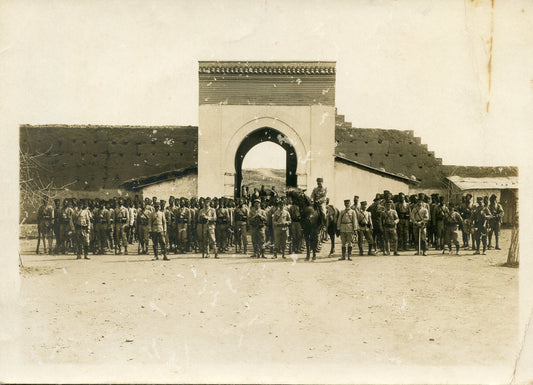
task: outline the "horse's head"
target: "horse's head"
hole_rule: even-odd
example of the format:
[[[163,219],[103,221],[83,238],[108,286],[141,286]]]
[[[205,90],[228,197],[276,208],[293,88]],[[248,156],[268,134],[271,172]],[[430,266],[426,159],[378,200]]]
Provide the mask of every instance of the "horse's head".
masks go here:
[[[305,207],[310,206],[312,203],[311,199],[304,193],[304,191],[298,188],[297,188],[292,187],[287,190],[287,195],[291,198],[293,202],[302,208]]]

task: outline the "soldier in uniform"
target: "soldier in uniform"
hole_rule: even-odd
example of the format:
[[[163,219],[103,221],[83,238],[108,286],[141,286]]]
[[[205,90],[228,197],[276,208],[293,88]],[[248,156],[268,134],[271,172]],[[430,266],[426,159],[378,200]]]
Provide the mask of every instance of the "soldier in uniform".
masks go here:
[[[345,209],[340,212],[337,223],[337,232],[340,237],[341,241],[341,245],[342,255],[339,260],[347,260],[351,261],[352,241],[356,235],[358,225],[355,211],[350,208],[350,199],[344,200]]]
[[[481,242],[483,245],[483,250],[482,254],[485,255],[486,254],[487,240],[487,231],[488,223],[491,219],[489,208],[484,205],[482,197],[477,197],[477,205],[474,209],[473,215],[473,219],[474,237],[475,250],[474,254],[476,255],[480,254],[480,248]]]
[[[156,203],[155,207],[155,211],[151,213],[150,220],[150,228],[153,241],[153,246],[154,256],[153,260],[158,260],[158,246],[160,246],[163,256],[163,260],[168,261],[166,253],[167,249],[165,239],[165,234],[167,231],[167,226],[166,219],[164,211],[165,207],[165,203],[162,199],[159,206]]]
[[[424,203],[422,193],[422,198],[419,194],[418,200],[416,205],[413,209],[410,215],[411,221],[413,224],[413,226],[417,251],[414,255],[419,255],[422,250],[422,255],[426,256],[426,227],[429,220],[429,213]]]
[[[375,198],[373,202],[367,210],[371,213],[371,217],[373,225],[373,236],[375,248],[376,253],[379,250],[383,251],[383,229],[381,219],[381,212],[385,209],[381,203],[383,199],[382,195],[378,193]]]
[[[226,202],[225,198],[221,198],[218,202],[218,207],[216,207],[216,237],[218,244],[218,248],[219,252],[223,253],[228,251],[228,238],[229,214],[228,209],[224,206],[226,206]]]
[[[59,253],[60,239],[60,212],[61,210],[60,199],[55,198],[54,201],[55,206],[54,208],[54,212],[53,231],[55,238],[55,246],[54,253],[57,254]]]
[[[353,198],[353,203],[351,207],[351,209],[355,211],[359,209],[360,209],[359,196],[355,195]]]
[[[39,254],[39,249],[41,238],[43,243],[44,253],[46,254],[47,252],[52,253],[53,236],[54,214],[54,209],[48,202],[48,197],[44,197],[42,201],[42,205],[39,207],[37,216],[38,234],[38,241],[36,250],[36,254]],[[48,242],[48,251],[47,248],[47,240]]]
[[[472,237],[472,248],[474,248],[473,231],[472,219],[473,213],[472,195],[469,193],[464,197],[464,201],[461,205],[460,210],[460,214],[463,220],[462,233],[463,245],[464,249],[469,247],[469,241]]]
[[[124,205],[124,199],[120,197],[119,202],[119,207],[115,212],[116,234],[116,240],[117,244],[115,249],[118,250],[116,253],[118,255],[122,254],[122,246],[124,246],[124,254],[127,255],[128,253],[127,247],[128,247],[127,233],[130,220],[129,216],[130,212]]]
[[[390,250],[392,247],[395,257],[399,255],[397,248],[398,240],[397,236],[396,227],[399,221],[398,215],[396,211],[392,208],[393,204],[392,200],[385,200],[385,209],[381,215],[381,221],[383,226],[384,244],[384,255],[390,255]]]
[[[176,241],[177,245],[177,249],[180,253],[184,254],[187,250],[189,227],[191,225],[192,219],[191,211],[186,206],[185,200],[181,200],[179,203],[179,207],[177,207],[174,213],[174,217],[176,221],[177,240]]]
[[[185,200],[186,206],[189,209],[191,218],[191,223],[189,227],[189,231],[187,249],[188,252],[192,251],[197,252],[198,250],[198,246],[197,223],[197,214],[199,207],[198,200],[195,198],[191,198],[190,203]]]
[[[436,227],[436,249],[439,250],[444,249],[444,245],[445,227],[444,220],[448,212],[448,208],[444,202],[444,196],[439,196],[438,199],[438,204],[434,207],[435,211]]]
[[[398,198],[399,200],[396,204],[396,211],[398,215],[399,221],[397,226],[398,240],[399,246],[403,251],[407,251],[409,239],[410,212],[410,208],[405,198],[404,193],[400,192]]]
[[[311,194],[311,199],[314,203],[318,211],[320,219],[320,223],[324,229],[326,225],[326,204],[327,188],[323,186],[323,178],[319,177],[317,180],[317,187],[314,188]]]
[[[210,247],[212,247],[214,252],[214,257],[218,258],[217,248],[216,243],[215,228],[217,216],[216,214],[216,210],[210,206],[211,198],[205,198],[203,207],[198,211],[198,226],[197,230],[199,235],[202,251],[202,257],[209,258]]]
[[[457,212],[456,207],[454,203],[449,203],[448,209],[445,213],[444,223],[445,225],[445,237],[444,242],[448,247],[450,254],[452,251],[452,242],[455,246],[457,256],[459,253],[459,235],[458,231],[463,221],[460,214]],[[442,253],[444,254],[446,247],[443,247]]]
[[[261,258],[266,258],[264,255],[265,231],[265,226],[267,222],[266,212],[261,208],[259,199],[253,200],[253,205],[249,213],[249,223],[251,228],[252,242],[254,252],[252,257]]]
[[[490,197],[490,202],[488,206],[491,216],[489,223],[488,244],[488,249],[492,249],[492,234],[495,238],[495,249],[500,251],[499,243],[499,239],[500,227],[504,214],[503,208],[499,202],[498,204],[496,195],[492,194]]]
[[[299,206],[295,204],[291,204],[291,200],[289,197],[289,205],[288,210],[291,217],[291,224],[290,235],[292,246],[292,253],[299,253],[303,248],[303,234],[300,222],[301,219]]]
[[[273,213],[272,217],[272,221],[274,237],[274,254],[273,259],[277,258],[277,253],[280,252],[283,259],[285,259],[285,250],[287,242],[289,228],[291,223],[290,215],[288,211],[285,207],[282,199],[278,198],[276,208]]]
[[[73,219],[75,230],[76,241],[75,244],[77,259],[81,259],[81,254],[83,254],[85,259],[89,259],[88,254],[90,239],[89,231],[90,231],[92,215],[88,209],[86,200],[82,198],[81,203],[81,209],[74,212]]]
[[[360,202],[360,209],[355,210],[358,221],[358,236],[357,238],[358,242],[359,254],[360,256],[364,255],[363,246],[363,239],[366,239],[368,246],[368,255],[376,255],[372,250],[374,243],[372,235],[373,224],[370,212],[367,211],[367,201]]]
[[[70,199],[66,198],[63,201],[63,205],[59,213],[60,229],[60,234],[59,251],[64,254],[67,253],[71,239],[72,234],[74,229],[72,220],[73,212],[71,205]]]
[[[242,198],[237,201],[238,206],[235,210],[234,214],[235,224],[235,236],[236,252],[247,254],[247,237],[248,215],[249,211],[248,207],[244,203],[244,199]]]
[[[153,212],[147,209],[144,202],[141,202],[140,206],[137,212],[137,220],[139,243],[140,254],[148,254],[149,246],[149,241],[151,229],[150,228],[150,222],[151,216]]]

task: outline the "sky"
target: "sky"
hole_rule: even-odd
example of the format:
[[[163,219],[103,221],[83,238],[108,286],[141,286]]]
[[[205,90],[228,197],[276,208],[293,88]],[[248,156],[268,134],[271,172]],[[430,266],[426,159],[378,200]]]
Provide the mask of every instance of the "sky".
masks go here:
[[[20,124],[97,124],[198,125],[198,60],[331,60],[337,62],[336,103],[339,112],[357,127],[411,130],[447,164],[470,165],[519,165],[531,136],[533,60],[531,55],[533,2],[519,0],[511,2],[485,0],[381,1],[112,1],[59,1],[33,2],[21,0],[0,2],[1,83],[3,96],[0,106],[1,116],[8,116],[11,131]],[[491,67],[490,81],[487,71],[489,60]]]

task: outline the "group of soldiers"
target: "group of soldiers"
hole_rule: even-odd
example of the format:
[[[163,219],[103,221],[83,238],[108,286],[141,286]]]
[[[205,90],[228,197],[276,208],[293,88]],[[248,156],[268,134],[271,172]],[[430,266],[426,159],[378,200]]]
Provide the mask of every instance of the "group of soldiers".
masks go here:
[[[168,260],[167,253],[202,253],[202,257],[209,258],[212,252],[215,258],[233,248],[235,253],[248,253],[248,232],[252,241],[251,258],[266,258],[265,250],[269,248],[273,258],[285,257],[286,252],[297,253],[303,250],[303,240],[300,208],[288,198],[276,193],[238,198],[182,198],[169,197],[168,201],[146,198],[79,199],[73,198],[55,199],[52,206],[45,197],[38,213],[39,238],[36,253],[42,240],[44,253],[67,253],[72,250],[79,259],[89,259],[89,254],[129,254],[128,247],[137,243],[137,254],[148,254],[151,242],[154,259]],[[426,255],[428,244],[438,250],[452,252],[452,245],[459,254],[459,232],[462,231],[462,248],[470,248],[470,243],[475,254],[480,254],[481,244],[483,254],[492,247],[492,235],[495,240],[495,248],[499,250],[499,231],[504,212],[495,195],[488,197],[478,197],[475,205],[470,194],[465,195],[461,204],[445,203],[444,198],[433,193],[430,197],[422,193],[409,196],[402,193],[394,195],[387,191],[377,194],[372,204],[360,202],[358,196],[344,202],[345,208],[339,211],[329,202],[322,178],[318,178],[316,188],[312,191],[311,198],[321,218],[321,227],[334,226],[343,246],[341,260],[351,260],[353,245],[357,244],[360,255],[364,255],[364,243],[368,244],[368,256],[381,252],[385,255],[399,255],[398,250],[416,249],[416,254]]]
[[[345,208],[339,213],[337,235],[340,235],[342,243],[342,256],[340,260],[351,259],[352,244],[357,243],[360,255],[364,255],[362,241],[366,240],[368,247],[368,255],[375,255],[379,251],[386,255],[390,254],[399,255],[398,250],[406,251],[411,248],[416,248],[416,255],[426,255],[427,245],[445,253],[447,249],[451,254],[453,245],[457,255],[461,246],[465,249],[472,248],[475,254],[486,254],[486,249],[491,249],[493,236],[495,241],[495,249],[500,250],[499,243],[500,228],[504,214],[504,210],[494,194],[490,196],[477,197],[475,204],[470,193],[463,196],[460,204],[446,203],[444,197],[434,193],[430,197],[422,193],[410,196],[400,193],[394,196],[387,190],[377,195],[369,207],[366,201],[360,202],[358,196],[354,197],[353,203],[349,200],[344,200]],[[460,244],[460,231],[462,244]]]

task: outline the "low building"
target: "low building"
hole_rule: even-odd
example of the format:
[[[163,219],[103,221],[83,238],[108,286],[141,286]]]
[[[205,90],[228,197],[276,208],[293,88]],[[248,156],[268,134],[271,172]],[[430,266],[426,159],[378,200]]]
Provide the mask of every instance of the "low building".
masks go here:
[[[410,194],[411,188],[420,184],[415,178],[409,178],[405,176],[388,172],[382,169],[374,168],[356,161],[339,156],[335,156],[335,175],[336,193],[334,205],[337,207],[343,207],[343,200],[348,199],[352,200],[354,195],[358,195],[361,201],[368,201],[370,206],[377,192],[381,193],[385,190],[388,190],[395,195],[401,192],[405,194]]]
[[[153,175],[136,178],[131,179],[119,186],[128,191],[132,191],[144,198],[148,198],[157,197],[161,199],[167,200],[169,196],[191,198],[197,195],[198,182],[196,166],[182,169],[173,170]]]
[[[492,194],[496,195],[498,202],[502,205],[504,212],[503,224],[512,224],[515,215],[517,211],[518,183],[518,176],[498,177],[471,177],[449,176],[444,179],[446,179],[448,188],[447,191],[449,201],[452,202],[460,203],[463,196],[469,193],[473,196],[473,202],[478,197],[491,196]]]

